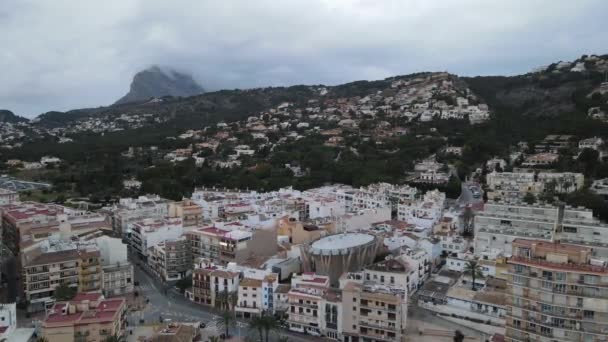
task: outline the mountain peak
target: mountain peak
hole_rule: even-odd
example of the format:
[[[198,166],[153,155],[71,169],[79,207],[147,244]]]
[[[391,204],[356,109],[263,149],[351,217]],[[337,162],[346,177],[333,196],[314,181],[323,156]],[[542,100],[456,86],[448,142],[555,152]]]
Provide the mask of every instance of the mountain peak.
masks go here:
[[[14,113],[8,110],[0,109],[0,122],[15,123],[22,122],[26,122],[29,120],[28,119],[15,115]]]
[[[171,68],[154,65],[135,74],[130,87],[130,91],[114,104],[121,104],[133,102],[144,101],[154,97],[171,96],[191,96],[203,93],[204,89],[193,79],[191,75],[179,72]]]

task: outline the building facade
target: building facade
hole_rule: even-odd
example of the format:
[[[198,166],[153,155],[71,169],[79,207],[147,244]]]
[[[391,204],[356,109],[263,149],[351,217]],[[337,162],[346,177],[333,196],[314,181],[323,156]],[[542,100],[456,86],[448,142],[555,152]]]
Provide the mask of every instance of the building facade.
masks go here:
[[[605,264],[592,260],[592,248],[567,244],[530,240],[518,239],[512,242],[513,256],[508,260],[509,266],[506,336],[506,341],[605,341],[608,331],[608,269]]]

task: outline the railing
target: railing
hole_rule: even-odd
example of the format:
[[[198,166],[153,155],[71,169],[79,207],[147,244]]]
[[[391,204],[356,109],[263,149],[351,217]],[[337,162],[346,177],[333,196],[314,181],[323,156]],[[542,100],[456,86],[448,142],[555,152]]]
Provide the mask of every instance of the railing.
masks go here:
[[[561,263],[550,262],[543,259],[529,258],[518,256],[513,256],[508,258],[508,262],[515,263],[519,263],[563,270],[569,270],[575,272],[586,272],[601,273],[608,274],[608,268],[603,266],[598,266],[587,264]]]
[[[371,323],[367,321],[359,321],[359,325],[361,326],[370,327],[370,328],[386,330],[395,331],[397,330],[396,326],[391,326],[379,324]]]

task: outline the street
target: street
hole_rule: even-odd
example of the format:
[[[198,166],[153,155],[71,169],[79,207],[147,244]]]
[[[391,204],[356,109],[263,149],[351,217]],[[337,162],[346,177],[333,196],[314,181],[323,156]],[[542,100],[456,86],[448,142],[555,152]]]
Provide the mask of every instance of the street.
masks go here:
[[[166,286],[162,284],[155,278],[146,272],[139,266],[134,265],[135,280],[140,283],[136,288],[139,293],[139,297],[143,300],[147,299],[150,301],[143,310],[136,311],[129,313],[128,320],[130,329],[136,329],[138,326],[159,324],[161,319],[166,322],[186,322],[190,323],[203,322],[206,326],[202,332],[203,337],[218,336],[223,332],[223,329],[218,329],[216,321],[219,317],[219,311],[213,312],[213,309],[196,304],[187,299],[173,288],[168,288],[165,295]],[[257,331],[251,331],[246,320],[238,319],[236,326],[229,330],[231,335],[244,337],[250,335],[257,339]],[[271,333],[269,341],[277,341],[279,336],[288,336],[290,341],[305,341],[318,340],[319,338],[290,332],[283,330],[283,331]],[[143,319],[144,323],[139,322]]]
[[[469,205],[475,206],[473,205],[483,202],[483,191],[480,185],[476,183],[470,182],[463,182],[461,185],[462,190],[460,195],[457,201],[458,205],[462,208],[467,207],[465,206]],[[474,186],[480,191],[481,195],[477,198],[473,197],[473,193],[469,188],[469,186]]]

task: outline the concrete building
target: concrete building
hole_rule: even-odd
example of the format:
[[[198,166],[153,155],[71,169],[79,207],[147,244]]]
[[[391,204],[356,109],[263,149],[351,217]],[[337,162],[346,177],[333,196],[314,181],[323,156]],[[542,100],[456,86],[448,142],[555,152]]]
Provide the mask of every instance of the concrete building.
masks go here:
[[[5,205],[12,204],[19,201],[19,195],[16,191],[0,188],[0,206]]]
[[[182,201],[169,203],[168,212],[168,217],[176,217],[181,218],[183,226],[186,231],[193,227],[200,227],[203,223],[203,210],[201,206],[191,200],[184,200]]]
[[[160,197],[156,195],[148,195],[135,198],[123,198],[119,200],[119,203],[111,207],[103,209],[110,215],[113,228],[114,231],[124,236],[127,236],[129,232],[130,224],[136,221],[153,218],[165,218],[168,214],[168,206],[171,201]]]
[[[235,264],[231,268],[218,266],[206,262],[202,262],[195,265],[193,272],[192,300],[196,303],[208,306],[222,309],[226,309],[234,307],[238,304],[238,290],[240,278],[240,273],[234,268]]]
[[[48,342],[91,341],[102,341],[109,337],[114,336],[122,337],[125,333],[127,310],[126,300],[122,298],[105,299],[100,293],[79,293],[72,300],[65,302],[59,302],[55,303],[48,313],[42,324],[42,336],[46,338]]]
[[[608,269],[604,261],[593,260],[591,247],[531,240],[518,239],[512,242],[512,256],[508,261],[510,266],[509,271],[506,334],[505,341],[605,341],[608,331]]]
[[[148,257],[149,249],[150,248],[164,241],[179,238],[183,232],[183,228],[181,218],[149,218],[134,222],[130,226],[129,242],[133,252],[137,254],[142,260],[146,261]]]
[[[477,255],[485,250],[496,249],[502,251],[503,255],[508,256],[512,250],[511,242],[518,238],[534,239],[547,242],[553,241],[594,247],[594,255],[601,256],[608,256],[608,245],[605,241],[608,237],[608,226],[594,217],[591,210],[566,206],[540,205],[529,205],[521,203],[486,203],[483,211],[478,212],[475,217],[475,251]]]
[[[35,247],[21,253],[22,276],[23,290],[23,298],[31,303],[28,310],[33,311],[43,310],[50,304],[54,302],[53,295],[56,287],[60,284],[65,284],[81,292],[96,291],[101,290],[102,284],[101,253],[95,244],[79,244],[69,241],[46,240]]]
[[[333,339],[340,340],[342,328],[342,320],[341,313],[342,309],[340,292],[334,289],[330,289],[328,277],[320,276],[313,273],[305,273],[292,279],[291,288],[287,294],[288,304],[289,308],[287,312],[288,316],[287,322],[290,330],[315,336],[324,336]]]
[[[407,292],[404,288],[368,282],[347,281],[342,290],[342,327],[343,341],[402,341],[404,337],[407,318]]]
[[[133,292],[134,288],[134,271],[133,266],[127,258],[127,245],[123,243],[121,239],[106,236],[102,236],[94,239],[100,251],[102,271],[102,291],[105,297],[109,297],[128,294]]]
[[[568,193],[583,188],[585,179],[583,174],[566,172],[562,173],[552,172],[492,172],[486,176],[488,187],[487,195],[489,200],[513,200],[522,199],[528,192],[536,196],[545,192],[562,193]]]
[[[200,258],[209,260],[214,263],[220,263],[219,252],[221,239],[227,231],[213,227],[206,227],[204,228],[200,228],[188,231],[184,235],[190,244],[190,248],[193,260]]]
[[[445,194],[436,190],[426,192],[422,200],[402,203],[397,206],[397,216],[398,220],[407,222],[421,227],[425,229],[429,229],[436,225],[441,219],[444,211],[445,201]]]
[[[154,273],[165,282],[170,282],[182,279],[189,275],[193,265],[188,240],[183,237],[163,241],[149,248],[148,264]]]
[[[271,228],[267,229],[254,229],[250,231],[240,230],[233,230],[225,233],[220,239],[219,254],[219,259],[222,264],[234,263],[241,264],[250,258],[263,257],[267,258],[276,254],[278,248],[277,243],[277,232],[276,228]]]

